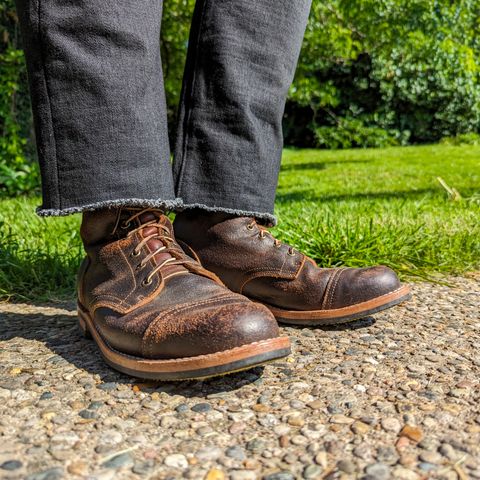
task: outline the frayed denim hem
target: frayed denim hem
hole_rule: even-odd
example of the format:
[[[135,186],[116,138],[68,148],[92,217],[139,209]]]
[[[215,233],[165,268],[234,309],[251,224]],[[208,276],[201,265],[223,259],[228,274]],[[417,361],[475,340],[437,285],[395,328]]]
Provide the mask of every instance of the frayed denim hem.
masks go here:
[[[233,215],[247,217],[252,217],[263,222],[268,226],[274,227],[277,223],[277,219],[274,215],[264,212],[246,211],[246,210],[226,208],[222,207],[213,207],[202,204],[183,204],[179,210],[183,211],[189,209],[199,209],[211,212],[224,212]]]
[[[130,198],[126,199],[108,200],[80,206],[76,207],[70,207],[62,209],[45,209],[39,206],[36,210],[37,215],[42,217],[55,216],[63,216],[90,211],[109,208],[130,207],[156,208],[171,211],[171,210],[175,211],[179,209],[183,206],[182,200],[178,198],[171,200],[160,200],[146,199]]]

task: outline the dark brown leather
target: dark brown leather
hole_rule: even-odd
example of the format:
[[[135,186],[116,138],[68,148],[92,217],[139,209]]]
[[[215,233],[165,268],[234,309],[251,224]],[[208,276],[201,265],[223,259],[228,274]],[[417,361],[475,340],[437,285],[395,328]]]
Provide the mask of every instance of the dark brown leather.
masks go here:
[[[204,267],[217,274],[230,289],[262,302],[282,309],[307,311],[337,309],[367,301],[397,290],[401,285],[396,274],[387,267],[381,266],[366,268],[319,268],[313,260],[289,246],[279,242],[250,217],[234,217],[223,214],[202,214],[195,211],[178,214],[174,224],[175,233],[185,251],[200,261]]]
[[[157,210],[124,209],[84,213],[81,234],[87,255],[80,269],[78,281],[79,302],[92,318],[96,328],[106,342],[113,348],[121,352],[144,358],[163,359],[190,357],[223,351],[258,341],[277,337],[279,333],[276,322],[268,309],[228,290],[214,274],[206,270],[197,262],[185,254],[174,239],[172,225],[166,216]]]

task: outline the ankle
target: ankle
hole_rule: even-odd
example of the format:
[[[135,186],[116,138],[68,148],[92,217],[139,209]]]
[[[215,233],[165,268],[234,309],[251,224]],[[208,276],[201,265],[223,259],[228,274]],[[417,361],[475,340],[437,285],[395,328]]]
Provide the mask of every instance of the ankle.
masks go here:
[[[103,240],[112,230],[118,215],[118,208],[107,208],[93,211],[87,211],[83,212],[80,230],[80,235],[85,245],[96,243]]]
[[[209,231],[214,227],[219,224],[236,217],[235,216],[224,212],[212,212],[200,209],[189,209],[177,214],[173,225],[176,237],[188,243],[189,242],[194,240],[198,241],[201,238],[205,240],[209,235]]]
[[[175,222],[184,223],[184,222],[191,223],[203,224],[208,225],[213,225],[236,217],[237,216],[221,211],[209,211],[198,208],[193,208],[181,212],[177,214],[175,218]]]

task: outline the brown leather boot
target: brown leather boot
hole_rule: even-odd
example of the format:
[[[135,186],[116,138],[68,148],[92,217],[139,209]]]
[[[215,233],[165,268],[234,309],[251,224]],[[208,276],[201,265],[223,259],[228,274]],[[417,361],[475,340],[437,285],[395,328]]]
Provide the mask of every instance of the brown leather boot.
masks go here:
[[[268,309],[228,290],[215,275],[187,256],[175,241],[171,223],[161,211],[150,209],[120,209],[84,213],[81,234],[87,255],[81,267],[78,282],[78,309],[81,328],[95,340],[108,364],[125,373],[143,378],[163,380],[173,380],[208,377],[245,369],[288,355],[290,351],[288,338],[279,336],[277,323]]]
[[[384,310],[410,298],[410,287],[401,285],[396,274],[389,268],[382,266],[367,268],[319,268],[313,260],[289,246],[278,241],[262,226],[258,225],[254,219],[246,217],[234,217],[223,214],[203,214],[196,211],[180,213],[175,220],[174,227],[177,239],[187,253],[198,260],[207,269],[217,274],[231,290],[245,295],[266,305],[280,322],[307,326],[343,323]]]

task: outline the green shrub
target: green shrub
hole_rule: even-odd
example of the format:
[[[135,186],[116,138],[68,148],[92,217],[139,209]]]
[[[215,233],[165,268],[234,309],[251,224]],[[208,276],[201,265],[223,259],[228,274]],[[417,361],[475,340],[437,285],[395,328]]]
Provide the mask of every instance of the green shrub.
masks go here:
[[[31,142],[29,142],[29,133],[31,129],[31,118],[27,90],[25,65],[23,52],[18,48],[17,41],[18,36],[16,16],[12,0],[7,0],[0,5],[0,33],[3,41],[0,45],[0,128],[2,132],[0,139],[0,197],[17,195],[23,193],[30,193],[38,190],[39,180],[39,173],[37,165],[33,162],[29,150],[31,151]]]
[[[20,85],[19,78],[24,66],[23,52],[9,47],[4,53],[0,54],[0,116],[3,120],[2,124],[3,134],[0,138],[0,196],[14,196],[18,194],[35,191],[38,187],[39,179],[38,167],[26,157],[26,147],[27,141],[22,134],[20,122],[16,119],[16,98]]]
[[[444,137],[440,143],[447,145],[457,146],[464,145],[476,145],[474,146],[480,145],[480,134],[472,132],[473,133],[461,134],[454,137]]]
[[[335,149],[340,149],[360,147],[367,148],[367,147],[378,148],[399,145],[398,131],[390,131],[374,126],[366,126],[362,120],[353,118],[341,118],[336,125],[332,127],[328,126],[317,127],[314,132],[316,141],[315,146],[324,148]]]
[[[190,22],[196,0],[164,0],[162,27],[161,30],[161,49],[166,97],[170,136],[173,143],[174,140],[176,125],[176,117],[180,95],[190,27]]]
[[[301,59],[286,111],[286,143],[304,145],[315,144],[328,147],[332,144],[323,140],[327,137],[344,137],[344,132],[324,134],[332,129],[342,128],[342,124],[357,125],[354,129],[373,128],[372,136],[391,139],[393,134],[400,144],[435,142],[446,136],[480,131],[480,41],[478,17],[478,0],[461,0],[455,3],[448,0],[350,0],[314,1]],[[371,136],[361,134],[362,146],[372,145]],[[337,142],[348,146],[352,142]]]

